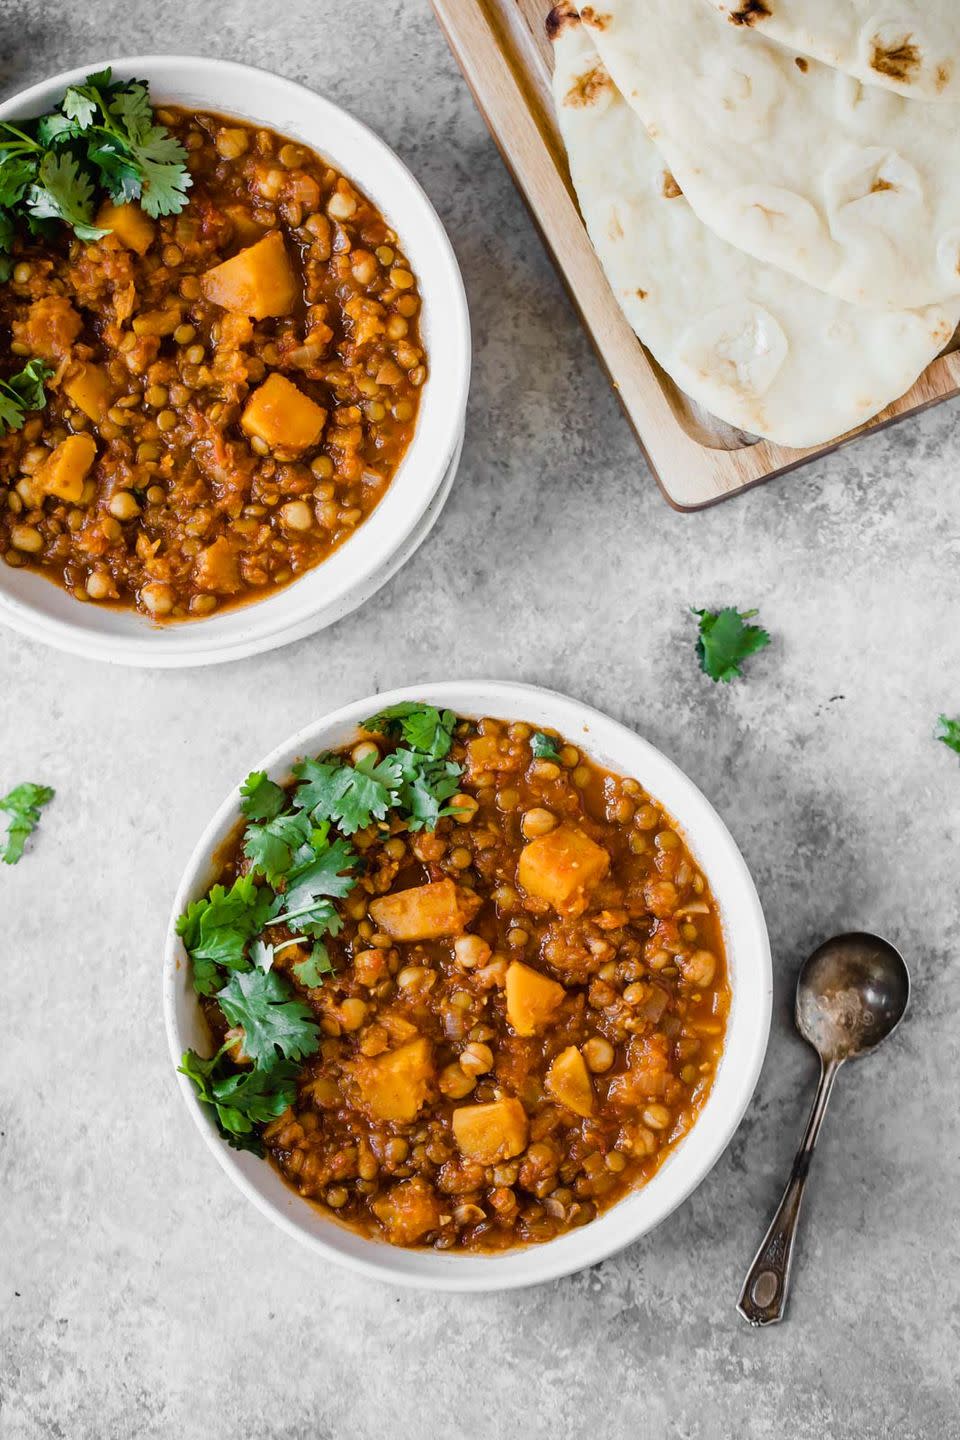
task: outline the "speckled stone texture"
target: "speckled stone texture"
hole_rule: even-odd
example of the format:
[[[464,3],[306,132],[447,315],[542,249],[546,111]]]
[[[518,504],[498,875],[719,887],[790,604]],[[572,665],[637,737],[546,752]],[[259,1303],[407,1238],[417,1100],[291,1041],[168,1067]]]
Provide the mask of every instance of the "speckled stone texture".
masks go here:
[[[58,787],[32,854],[0,877],[0,1429],[3,1440],[235,1440],[410,1440],[550,1437],[948,1440],[959,1435],[960,1319],[957,955],[960,763],[931,737],[938,711],[960,714],[960,438],[951,404],[706,513],[677,515],[661,499],[424,0],[255,3],[4,0],[0,7],[0,86],[5,94],[66,66],[119,53],[205,50],[267,66],[327,93],[373,125],[405,158],[435,201],[461,259],[475,327],[475,370],[463,467],[430,541],[372,604],[337,627],[285,651],[200,674],[104,669],[0,634],[0,791],[29,776]],[[541,682],[591,701],[644,733],[695,778],[729,823],[755,874],[772,936],[777,984],[772,1042],[755,1100],[733,1144],[698,1192],[653,1235],[592,1271],[529,1292],[464,1299],[395,1292],[320,1263],[257,1215],[212,1162],[172,1083],[160,1013],[160,954],[168,907],[185,858],[210,810],[254,759],[323,710],[381,687],[480,674]],[[734,1312],[739,1283],[781,1190],[810,1097],[816,1063],[791,1029],[793,977],[804,954],[833,930],[863,925],[902,945],[916,980],[912,1013],[890,1049],[842,1076],[817,1157],[788,1324],[757,1335]],[[689,605],[757,604],[776,641],[733,687],[713,687],[696,669]]]

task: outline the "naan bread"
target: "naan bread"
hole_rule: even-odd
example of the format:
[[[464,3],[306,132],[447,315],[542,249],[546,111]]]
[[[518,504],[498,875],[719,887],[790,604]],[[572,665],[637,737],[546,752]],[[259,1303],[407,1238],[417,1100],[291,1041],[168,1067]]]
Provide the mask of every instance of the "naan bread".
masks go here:
[[[918,312],[864,309],[828,296],[730,246],[701,223],[679,191],[653,143],[612,82],[587,31],[572,13],[555,23],[554,97],[572,176],[587,229],[616,296],[635,331],[685,393],[728,423],[795,448],[827,442],[861,423],[902,394],[950,339],[960,314],[960,304]]]
[[[732,26],[705,0],[604,0],[579,9],[617,86],[639,114],[700,219],[732,243],[822,289],[854,303],[913,309],[960,295],[960,124],[955,106],[906,100],[878,87],[865,85],[816,61],[800,60],[753,28]]]
[[[736,26],[751,26],[799,54],[813,57],[868,84],[879,85],[914,99],[960,101],[960,7],[955,0],[895,0],[887,6],[875,0],[708,0]]]

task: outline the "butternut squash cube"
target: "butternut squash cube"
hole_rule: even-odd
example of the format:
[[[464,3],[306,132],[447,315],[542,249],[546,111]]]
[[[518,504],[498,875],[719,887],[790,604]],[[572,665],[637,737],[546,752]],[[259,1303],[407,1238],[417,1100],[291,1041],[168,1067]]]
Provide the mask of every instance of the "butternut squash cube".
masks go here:
[[[413,1122],[426,1099],[429,1086],[434,1074],[430,1042],[421,1037],[397,1049],[374,1058],[360,1057],[351,1069],[363,1104],[376,1119],[407,1124]]]
[[[413,1178],[394,1186],[385,1194],[372,1201],[371,1208],[386,1230],[390,1242],[397,1245],[412,1245],[429,1231],[439,1228],[444,1203],[430,1185],[422,1178]]]
[[[82,364],[63,382],[63,390],[72,403],[92,421],[98,422],[104,418],[113,398],[113,385],[105,369],[101,366],[91,363]]]
[[[288,257],[281,232],[276,228],[234,256],[205,272],[201,278],[202,291],[206,299],[226,309],[259,319],[287,315],[293,310],[298,298],[297,279]]]
[[[13,320],[11,328],[15,339],[27,347],[25,352],[54,364],[58,363],[69,351],[83,328],[83,319],[64,295],[48,295],[31,303],[23,320]]]
[[[316,444],[322,435],[328,413],[281,374],[273,371],[249,398],[241,418],[241,426],[248,435],[258,437],[271,447],[282,447],[295,450],[304,450]]]
[[[461,934],[482,903],[477,896],[460,889],[452,880],[446,879],[381,897],[369,903],[369,911],[378,928],[394,939],[405,942],[444,938]]]
[[[583,1056],[576,1046],[571,1045],[557,1055],[549,1067],[545,1080],[545,1088],[558,1102],[578,1115],[589,1118],[593,1114],[595,1099],[591,1080]]]
[[[60,443],[34,473],[33,479],[42,492],[72,503],[78,502],[81,498],[85,479],[96,457],[96,445],[93,437],[86,433],[70,436]]]
[[[154,221],[143,211],[138,203],[131,202],[118,205],[106,200],[98,211],[95,224],[99,227],[111,231],[125,247],[143,256],[149,248],[155,235]]]
[[[241,587],[237,550],[225,536],[220,536],[210,545],[199,552],[194,564],[194,579],[199,589],[209,593],[228,595],[236,593]]]
[[[551,1022],[566,995],[563,986],[521,962],[512,962],[507,969],[505,986],[507,1019],[519,1036],[531,1036]]]
[[[518,882],[527,893],[549,903],[561,914],[580,913],[586,906],[588,893],[606,876],[610,863],[609,854],[576,825],[563,824],[556,829],[528,843],[521,852],[518,869]]]
[[[482,1164],[494,1164],[518,1155],[526,1148],[529,1131],[528,1118],[521,1103],[514,1098],[504,1098],[491,1103],[460,1107],[454,1110],[452,1120],[454,1136],[462,1154]]]

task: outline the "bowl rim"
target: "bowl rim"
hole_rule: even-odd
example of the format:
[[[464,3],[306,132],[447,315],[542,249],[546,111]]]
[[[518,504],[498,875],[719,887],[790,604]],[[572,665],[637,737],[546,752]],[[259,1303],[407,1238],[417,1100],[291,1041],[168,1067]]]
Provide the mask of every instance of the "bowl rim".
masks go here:
[[[446,1292],[481,1292],[520,1288],[570,1274],[612,1256],[657,1226],[700,1185],[729,1144],[754,1093],[767,1048],[772,1006],[772,964],[768,935],[759,897],[743,856],[722,819],[692,780],[671,760],[635,731],[582,702],[542,686],[482,679],[406,686],[355,700],[321,716],[292,735],[250,768],[286,775],[293,757],[324,746],[321,737],[343,727],[356,727],[363,718],[401,700],[419,699],[463,713],[520,718],[523,706],[558,718],[535,717],[570,738],[581,733],[583,747],[624,774],[653,769],[660,779],[648,788],[657,799],[667,781],[697,816],[698,834],[680,826],[695,853],[701,838],[717,849],[711,862],[703,866],[709,877],[723,863],[742,912],[721,915],[728,961],[736,938],[742,972],[734,985],[723,1058],[708,1098],[696,1121],[647,1185],[629,1194],[587,1226],[540,1245],[523,1246],[489,1256],[464,1256],[394,1247],[385,1242],[362,1239],[331,1220],[287,1188],[265,1160],[235,1153],[222,1139],[186,1076],[176,1075],[181,1095],[215,1160],[259,1211],[317,1255],[387,1284]],[[238,817],[240,777],[206,824],[181,874],[167,926],[163,972],[163,1012],[170,1054],[175,1068],[187,1043],[176,1012],[185,977],[183,951],[174,927],[179,913],[209,883],[211,854]],[[268,1168],[282,1188],[284,1207],[261,1193],[243,1164]],[[610,755],[610,746],[632,757],[619,763]],[[303,1224],[309,1215],[315,1223],[312,1233]],[[709,1113],[713,1124],[708,1133],[703,1123]],[[629,1215],[638,1206],[650,1214]],[[591,736],[601,742],[591,751]]]
[[[364,599],[349,603],[354,591],[369,599],[395,552],[404,548],[440,489],[463,436],[472,360],[471,328],[465,288],[452,243],[428,195],[401,158],[371,127],[334,101],[295,80],[258,66],[194,55],[156,54],[101,58],[42,79],[0,102],[0,120],[33,111],[85,74],[108,65],[121,74],[144,76],[150,81],[157,104],[200,103],[182,98],[216,74],[255,97],[250,104],[209,102],[209,109],[286,132],[313,131],[301,141],[325,156],[366,191],[399,232],[409,251],[430,251],[429,271],[417,264],[429,353],[438,360],[424,387],[417,425],[404,457],[378,506],[357,530],[324,561],[288,586],[209,618],[159,627],[127,608],[78,606],[61,614],[49,613],[43,602],[54,582],[30,572],[26,583],[37,598],[11,592],[0,565],[0,620],[22,635],[66,652],[119,664],[157,668],[179,668],[241,659],[291,642],[341,618]],[[134,618],[134,628],[124,633],[110,633],[110,617]],[[320,135],[335,126],[340,140],[326,148]],[[381,192],[389,187],[395,201],[388,207]],[[103,626],[90,619],[98,614],[106,617]]]

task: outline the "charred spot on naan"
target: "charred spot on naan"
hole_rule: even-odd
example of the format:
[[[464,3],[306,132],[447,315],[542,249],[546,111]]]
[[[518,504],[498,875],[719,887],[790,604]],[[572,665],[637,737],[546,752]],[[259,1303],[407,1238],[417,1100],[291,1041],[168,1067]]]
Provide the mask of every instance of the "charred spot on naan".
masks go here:
[[[771,17],[772,12],[769,6],[762,0],[748,0],[737,10],[730,12],[728,18],[732,24],[740,26],[754,26],[759,22]]]
[[[585,107],[595,104],[605,92],[613,88],[613,83],[609,74],[601,63],[597,63],[592,68],[575,79],[564,97],[564,104],[570,106]]]
[[[869,63],[871,68],[877,72],[901,83],[909,83],[923,64],[921,52],[909,34],[905,34],[896,45],[883,45],[877,38],[873,41]]]
[[[545,23],[546,34],[551,41],[555,41],[566,29],[580,24],[580,16],[574,6],[567,0],[554,6],[547,16]]]
[[[595,30],[603,31],[612,23],[612,14],[598,11],[591,5],[581,7],[580,16],[584,23]]]
[[[795,58],[795,65],[800,72],[806,74],[809,69],[809,64],[806,58],[799,56]]]
[[[937,66],[935,74],[935,86],[938,92],[942,92],[950,82],[951,76],[951,70],[949,65],[942,64]]]
[[[670,171],[664,170],[661,174],[661,193],[664,198],[669,199],[673,199],[681,197],[683,193],[681,188]]]

